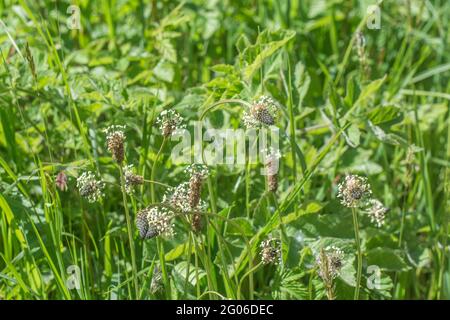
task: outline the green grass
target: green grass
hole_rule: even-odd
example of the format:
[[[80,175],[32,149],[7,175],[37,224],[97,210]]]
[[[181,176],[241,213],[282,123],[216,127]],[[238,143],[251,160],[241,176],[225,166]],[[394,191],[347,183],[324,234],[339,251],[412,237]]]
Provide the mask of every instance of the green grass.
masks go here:
[[[54,1],[2,0],[0,6],[0,299],[324,299],[329,295],[341,299],[450,299],[449,221],[450,199],[450,49],[450,2],[442,0],[428,1],[410,0],[381,2],[381,29],[367,29],[366,5],[375,1],[261,0],[187,1]],[[183,171],[188,164],[175,164],[170,155],[177,142],[163,137],[155,121],[163,109],[174,109],[182,115],[192,136],[194,120],[223,129],[243,129],[242,112],[261,95],[270,95],[282,106],[279,120],[281,157],[276,194],[268,190],[266,178],[259,173],[263,165],[247,162],[241,166],[209,165],[210,174],[203,184],[201,198],[206,204],[201,232],[191,229],[191,215],[180,215],[174,220],[176,235],[172,238],[140,239],[134,221],[138,211],[150,205],[160,205],[168,186],[174,187],[188,179]],[[343,207],[337,198],[338,183],[349,173],[368,177],[374,196],[389,208],[384,226],[377,228],[363,211]],[[125,192],[123,172],[108,152],[102,130],[111,125],[126,125],[125,158],[146,181],[131,196]],[[319,252],[330,245],[342,248],[344,255],[340,272],[333,282],[331,294],[325,285],[316,262]],[[83,171],[93,171],[106,182],[103,200],[92,204],[80,195],[75,182]],[[262,265],[260,242],[271,236],[281,241],[281,259],[279,264]],[[67,29],[68,5],[79,5],[82,30]],[[63,170],[68,178],[66,192],[56,186],[56,175]],[[358,30],[365,36],[364,60],[358,56]],[[377,266],[380,271],[380,287],[371,286],[374,274],[368,266]],[[356,222],[363,260],[359,263],[353,223]],[[77,291],[67,284],[76,274],[81,284]],[[359,264],[362,270],[360,288],[356,288]]]

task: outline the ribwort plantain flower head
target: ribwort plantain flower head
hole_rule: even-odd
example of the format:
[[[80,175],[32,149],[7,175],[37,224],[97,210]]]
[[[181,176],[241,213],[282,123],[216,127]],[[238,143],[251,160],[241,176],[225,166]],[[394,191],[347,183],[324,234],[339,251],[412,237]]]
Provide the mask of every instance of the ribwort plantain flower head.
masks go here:
[[[79,191],[81,196],[87,198],[88,202],[92,203],[100,200],[103,196],[103,190],[105,185],[102,181],[97,179],[95,175],[89,171],[87,172],[83,172],[77,179],[77,187]]]
[[[192,230],[197,233],[200,232],[203,226],[202,216],[200,212],[196,211],[198,212],[194,212],[192,216],[191,223]]]
[[[352,208],[361,207],[366,205],[372,194],[371,188],[368,182],[366,177],[362,177],[357,175],[346,175],[343,181],[339,184],[338,189],[338,195],[337,195],[340,200],[341,204],[347,207],[354,207]]]
[[[177,210],[184,213],[188,213],[190,211],[189,202],[189,182],[184,182],[175,187],[168,188],[163,198],[163,202],[173,207]]]
[[[189,181],[184,182],[173,188],[169,188],[166,192],[163,198],[163,202],[171,206],[177,210],[183,213],[189,213],[195,211],[203,211],[206,207],[206,203],[200,199],[198,203],[195,207],[191,207],[192,198],[192,194]]]
[[[278,114],[278,107],[275,102],[271,97],[265,96],[261,96],[258,100],[254,101],[252,105],[249,110],[244,112],[243,119],[244,124],[246,128],[257,128],[263,126],[270,126],[275,124]]]
[[[135,186],[142,185],[144,181],[143,177],[134,173],[133,169],[133,165],[128,165],[123,168],[125,181],[125,189],[128,194],[131,194],[133,191]]]
[[[384,206],[382,202],[376,199],[370,199],[366,208],[365,207],[365,211],[369,217],[372,223],[373,223],[378,227],[380,227],[384,225],[385,221],[386,213],[390,210]]]
[[[189,205],[192,210],[197,208],[200,202],[201,193],[201,189],[203,181],[208,177],[209,172],[208,168],[204,165],[200,164],[191,164],[186,170],[187,173],[190,174],[189,185]]]
[[[154,207],[149,210],[147,217],[149,224],[149,228],[156,230],[158,236],[162,236],[168,238],[172,237],[174,234],[174,225],[172,222],[174,216],[173,212],[168,209],[164,207]]]
[[[111,153],[113,158],[117,163],[121,164],[124,159],[124,147],[125,133],[124,135],[125,126],[117,125],[113,125],[103,130],[106,134],[107,146],[108,151]]]
[[[156,236],[157,236],[157,231],[152,228],[149,227],[148,219],[147,218],[148,214],[148,210],[147,209],[143,209],[137,213],[135,221],[137,229],[138,229],[139,233],[141,239],[150,239]]]
[[[158,236],[162,236],[168,238],[172,237],[174,234],[174,226],[172,222],[174,215],[172,211],[167,208],[163,207],[150,207],[140,210],[136,217],[136,227],[138,228],[141,239],[149,239]]]
[[[266,265],[269,264],[276,264],[280,263],[281,257],[280,243],[278,239],[273,238],[269,238],[267,239],[262,241],[260,245],[261,251],[261,259],[262,263]]]
[[[172,110],[163,110],[158,117],[156,121],[157,125],[158,124],[162,134],[166,138],[171,136],[176,130],[182,128],[182,123],[183,119],[182,118],[176,111]]]
[[[271,147],[263,151],[266,153],[265,158],[265,166],[269,191],[273,192],[277,192],[276,191],[278,187],[278,178],[279,160],[281,157],[280,151],[275,149]]]
[[[322,249],[316,259],[316,263],[319,269],[318,275],[326,282],[330,281],[334,279],[339,276],[342,267],[344,255],[343,251],[339,248],[334,246],[329,246],[324,249]]]

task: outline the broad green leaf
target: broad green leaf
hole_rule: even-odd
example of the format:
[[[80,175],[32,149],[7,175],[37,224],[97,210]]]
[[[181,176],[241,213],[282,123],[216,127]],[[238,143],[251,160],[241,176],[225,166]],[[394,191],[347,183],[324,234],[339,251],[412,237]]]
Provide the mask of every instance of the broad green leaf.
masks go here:
[[[408,265],[400,255],[398,250],[396,250],[389,248],[380,248],[380,247],[367,251],[367,261],[368,265],[375,265],[379,267],[383,270],[390,271],[404,271],[410,269]]]
[[[188,249],[188,244],[186,243],[182,243],[165,254],[165,259],[166,261],[170,261],[174,260],[178,258],[185,253]],[[191,246],[191,252],[193,252],[193,246]]]
[[[14,215],[12,211],[5,198],[0,194],[0,207],[5,215],[6,216],[6,220],[11,228],[13,229],[16,236],[19,241],[23,247],[26,247],[26,241],[24,236],[21,230],[19,229],[14,220]]]
[[[237,217],[229,220],[227,224],[227,233],[233,235],[239,235],[252,236],[254,233],[253,228],[250,221],[246,218],[242,217]]]

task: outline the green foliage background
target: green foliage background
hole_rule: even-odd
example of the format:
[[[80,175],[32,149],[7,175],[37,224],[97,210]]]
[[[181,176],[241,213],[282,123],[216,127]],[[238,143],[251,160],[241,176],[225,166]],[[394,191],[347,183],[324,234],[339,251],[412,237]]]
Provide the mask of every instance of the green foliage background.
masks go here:
[[[355,251],[351,212],[336,201],[337,184],[346,172],[368,176],[375,195],[390,208],[385,225],[377,229],[365,215],[359,214],[364,259],[361,299],[450,299],[450,262],[448,258],[448,234],[450,144],[449,140],[450,1],[386,0],[381,4],[381,29],[366,29],[366,7],[374,1],[326,0],[229,0],[145,1],[141,0],[55,1],[1,0],[0,5],[0,193],[0,299],[219,299],[223,298],[288,299],[326,299],[325,291],[315,265],[315,254],[326,245],[342,247],[346,258],[335,288],[337,299],[352,299],[355,285]],[[187,225],[177,221],[175,239],[141,240],[133,227],[139,288],[135,288],[118,169],[107,152],[103,129],[112,124],[126,124],[126,161],[148,178],[163,138],[154,122],[161,109],[174,108],[191,124],[214,102],[235,97],[250,102],[262,94],[271,95],[283,106],[278,126],[284,134],[281,140],[282,155],[277,194],[268,193],[258,165],[239,167],[212,166],[210,179],[203,189],[203,199],[208,202],[208,222],[201,234],[193,234]],[[102,203],[90,204],[81,198],[76,188],[76,177],[87,169],[99,173],[108,183]],[[282,266],[260,266],[259,243],[269,235],[279,236],[280,218],[285,228]],[[176,142],[170,142],[163,148],[155,179],[173,186],[185,180],[184,166],[172,163],[170,152]],[[207,114],[207,121],[218,128],[241,128],[242,107],[230,103],[226,107]],[[147,184],[127,200],[132,215],[152,201]],[[154,295],[150,289],[153,271],[163,258],[165,262],[163,290]],[[82,30],[68,30],[69,4],[79,6]],[[79,266],[81,289],[71,291],[66,284],[70,265]],[[375,290],[367,286],[370,264],[381,268],[381,287]],[[366,66],[362,66],[356,50],[356,30],[365,35]],[[55,187],[55,177],[62,169],[68,176],[68,192]],[[155,185],[157,200],[161,202],[164,188]]]

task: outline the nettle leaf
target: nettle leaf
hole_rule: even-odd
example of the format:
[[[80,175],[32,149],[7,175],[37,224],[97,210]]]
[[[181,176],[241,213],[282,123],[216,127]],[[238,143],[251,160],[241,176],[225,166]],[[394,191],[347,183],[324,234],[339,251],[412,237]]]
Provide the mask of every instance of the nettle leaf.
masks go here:
[[[240,56],[240,62],[244,64],[243,74],[245,80],[249,81],[253,75],[262,65],[266,59],[272,56],[275,52],[281,48],[295,36],[295,31],[291,30],[284,30],[272,31],[266,30],[259,34],[255,44],[247,47]]]
[[[400,255],[400,251],[389,248],[375,248],[367,252],[367,261],[368,265],[377,265],[380,269],[388,271],[405,271],[411,268],[404,260]]]

